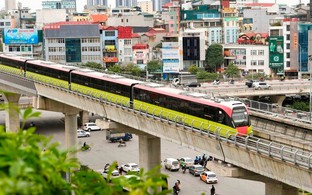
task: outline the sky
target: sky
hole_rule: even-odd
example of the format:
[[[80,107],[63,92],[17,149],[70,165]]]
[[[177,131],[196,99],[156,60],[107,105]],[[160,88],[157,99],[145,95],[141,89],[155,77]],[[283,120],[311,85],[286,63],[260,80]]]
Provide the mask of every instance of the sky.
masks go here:
[[[35,11],[37,9],[41,9],[41,1],[43,0],[16,0],[16,2],[21,2],[23,7],[28,7],[32,9],[32,11]],[[300,0],[276,0],[277,3],[284,4],[293,5],[298,4]],[[77,4],[77,11],[79,12],[83,11],[83,6],[86,5],[87,0],[76,0]],[[273,3],[276,1],[272,0],[258,0],[259,2],[264,3]],[[5,7],[4,2],[4,0],[0,0],[0,9]],[[109,4],[113,7],[115,3],[115,0],[108,0]],[[301,3],[307,4],[310,1],[308,0],[301,0]]]

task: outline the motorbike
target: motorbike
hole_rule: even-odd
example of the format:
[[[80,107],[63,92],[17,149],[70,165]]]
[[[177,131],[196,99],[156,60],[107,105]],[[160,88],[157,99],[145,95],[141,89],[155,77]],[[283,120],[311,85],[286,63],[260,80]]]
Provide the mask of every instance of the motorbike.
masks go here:
[[[214,80],[213,83],[213,85],[219,85],[220,83],[220,81],[218,80]]]

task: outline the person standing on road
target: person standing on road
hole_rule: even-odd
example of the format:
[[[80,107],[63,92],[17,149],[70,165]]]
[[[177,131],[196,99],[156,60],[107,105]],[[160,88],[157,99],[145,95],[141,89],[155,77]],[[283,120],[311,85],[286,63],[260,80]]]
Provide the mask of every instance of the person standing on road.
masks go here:
[[[215,195],[215,188],[213,184],[210,191],[211,193],[211,195]]]

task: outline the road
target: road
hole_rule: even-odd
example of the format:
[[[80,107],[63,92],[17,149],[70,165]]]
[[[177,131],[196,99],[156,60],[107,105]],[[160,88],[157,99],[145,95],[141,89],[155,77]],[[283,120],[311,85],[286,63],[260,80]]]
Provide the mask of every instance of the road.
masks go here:
[[[82,145],[83,142],[87,142],[91,147],[91,151],[81,152],[78,154],[78,158],[81,163],[95,170],[102,170],[106,163],[110,163],[116,160],[120,165],[129,162],[139,163],[138,156],[139,154],[138,137],[134,136],[133,140],[127,142],[127,147],[118,147],[118,143],[111,143],[105,140],[105,131],[93,131],[90,138],[78,138],[78,144]],[[260,182],[250,181],[219,176],[218,175],[219,182],[215,186],[217,194],[222,195],[265,195],[264,184]],[[49,136],[53,135],[52,142],[59,142],[61,148],[65,148],[64,123],[64,114],[59,113],[43,111],[40,118],[31,120],[36,124],[37,129],[37,133]],[[210,193],[211,184],[206,184],[187,172],[184,175],[181,170],[178,172],[171,172],[162,168],[162,172],[169,175],[169,187],[172,187],[175,181],[179,178],[182,186],[180,195],[197,195],[204,193],[209,195]],[[161,140],[161,159],[164,159],[168,157],[178,158],[183,157],[194,157],[202,154],[190,148],[174,143],[165,140]],[[0,111],[0,125],[4,124],[5,116],[4,111]]]

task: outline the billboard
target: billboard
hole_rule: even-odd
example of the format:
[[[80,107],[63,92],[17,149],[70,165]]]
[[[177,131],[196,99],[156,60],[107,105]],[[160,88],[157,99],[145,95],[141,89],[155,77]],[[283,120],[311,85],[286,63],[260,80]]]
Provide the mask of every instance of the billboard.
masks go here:
[[[163,72],[166,73],[178,73],[179,71],[179,60],[177,59],[163,59]]]
[[[162,58],[165,59],[179,59],[180,54],[178,49],[162,49]]]
[[[37,29],[20,29],[14,28],[12,29],[4,29],[4,43],[7,44],[37,44],[38,42],[38,33]]]
[[[284,45],[283,40],[283,36],[270,36],[269,39],[269,67],[277,70],[277,73],[283,73],[284,71],[284,50],[283,52]]]

